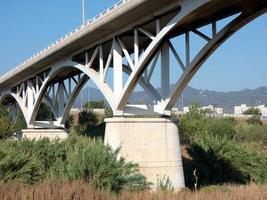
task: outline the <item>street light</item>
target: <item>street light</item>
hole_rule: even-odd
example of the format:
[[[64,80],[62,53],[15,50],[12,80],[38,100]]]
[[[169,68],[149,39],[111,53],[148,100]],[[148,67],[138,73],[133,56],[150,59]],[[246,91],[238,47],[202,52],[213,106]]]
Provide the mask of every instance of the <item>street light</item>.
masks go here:
[[[85,23],[85,0],[82,0],[82,21],[84,25]]]

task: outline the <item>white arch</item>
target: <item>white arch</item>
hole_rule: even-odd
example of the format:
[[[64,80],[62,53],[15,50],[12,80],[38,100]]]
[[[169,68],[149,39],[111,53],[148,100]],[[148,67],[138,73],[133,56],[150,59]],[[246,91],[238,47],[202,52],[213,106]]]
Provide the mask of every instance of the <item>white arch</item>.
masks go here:
[[[70,97],[69,98],[68,102],[64,109],[62,118],[61,118],[59,123],[63,125],[66,121],[69,113],[73,104],[82,88],[86,83],[89,79],[90,78],[86,75],[84,75],[77,85],[75,87]]]
[[[127,81],[121,95],[116,103],[116,110],[124,110],[125,107],[128,99],[138,81],[138,79],[147,66],[147,64],[156,52],[158,49],[163,40],[169,33],[172,30],[180,23],[181,23],[187,18],[189,14],[195,11],[201,7],[211,1],[209,0],[201,0],[199,1],[184,1],[180,3],[182,3],[180,12],[174,17],[171,20],[157,35],[150,44],[145,51],[142,57],[139,61],[136,67],[131,75]]]
[[[242,14],[216,34],[214,38],[210,40],[207,44],[198,54],[194,59],[191,64],[187,67],[185,71],[177,82],[173,92],[168,96],[164,102],[157,102],[158,111],[156,112],[169,115],[171,109],[176,102],[180,94],[194,75],[202,65],[217,48],[232,35],[237,31],[260,15],[266,12],[267,6],[266,1],[261,4],[243,12]],[[181,10],[160,32],[151,43],[146,50],[143,56],[140,60],[136,69],[131,75],[126,84],[120,97],[118,102],[116,102],[116,108],[119,110],[124,110],[128,99],[134,88],[137,83],[138,78],[139,78],[147,66],[147,64],[154,55],[162,41],[168,37],[168,33],[177,26],[192,13],[206,3],[204,0],[197,5],[182,5]]]
[[[260,9],[255,11],[255,10],[247,12],[244,12],[231,22],[227,25],[220,31],[216,34],[214,38],[207,43],[200,52],[196,55],[191,64],[185,71],[178,81],[177,82],[173,91],[165,103],[162,112],[164,112],[164,110],[169,110],[173,107],[181,93],[187,85],[203,64],[221,45],[235,33],[243,27],[252,21],[256,18],[263,14],[267,11],[267,8],[260,8]]]
[[[107,84],[108,83],[101,83],[100,80],[99,75],[95,70],[86,68],[85,66],[76,63],[68,60],[68,61],[59,62],[59,63],[52,67],[50,72],[46,79],[44,81],[41,87],[32,110],[29,112],[31,113],[30,118],[28,122],[29,124],[33,124],[37,114],[38,108],[43,97],[48,82],[52,80],[58,73],[58,72],[64,68],[70,67],[75,68],[79,70],[88,76],[97,86],[105,97],[110,106],[113,107],[113,95],[112,91]]]
[[[22,113],[24,117],[24,118],[26,122],[29,116],[26,108],[24,107],[22,102],[23,102],[22,98],[17,96],[17,95],[10,91],[5,91],[5,92],[1,94],[0,99],[1,104],[5,99],[5,98],[10,97],[11,97],[15,100],[19,107],[22,112]]]

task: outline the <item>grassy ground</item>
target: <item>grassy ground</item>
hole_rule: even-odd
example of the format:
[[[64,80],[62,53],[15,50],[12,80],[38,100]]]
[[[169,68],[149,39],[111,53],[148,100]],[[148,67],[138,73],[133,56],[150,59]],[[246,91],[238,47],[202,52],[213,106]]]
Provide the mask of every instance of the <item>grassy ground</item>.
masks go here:
[[[13,182],[8,184],[0,185],[0,200],[31,200],[35,199],[42,200],[81,200],[85,199],[108,200],[118,199],[125,200],[162,200],[166,199],[191,200],[195,200],[196,196],[194,192],[188,190],[184,190],[180,192],[175,193],[153,192],[142,192],[136,193],[124,192],[119,195],[112,194],[107,191],[100,191],[89,187],[88,185],[78,181],[79,182],[61,182],[43,183],[33,186],[29,186]],[[198,200],[242,200],[267,200],[267,185],[249,185],[247,186],[211,186],[204,188],[200,191],[198,191],[197,196]]]

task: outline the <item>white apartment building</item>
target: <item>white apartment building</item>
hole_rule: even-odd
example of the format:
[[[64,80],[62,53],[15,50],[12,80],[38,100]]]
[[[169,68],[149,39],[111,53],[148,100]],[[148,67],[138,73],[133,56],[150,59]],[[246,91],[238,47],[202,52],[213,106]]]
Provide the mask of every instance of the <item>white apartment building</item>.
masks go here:
[[[207,109],[211,110],[212,113],[218,115],[223,115],[224,111],[223,108],[216,107],[213,105],[208,105],[210,106],[202,107],[202,109]]]
[[[223,115],[224,111],[223,108],[216,107],[213,105],[208,105],[210,106],[205,106],[200,109],[204,109],[202,110],[207,109],[208,109],[213,113],[211,114],[218,115]],[[189,107],[184,107],[183,109],[183,113],[185,113],[189,112]]]
[[[243,115],[244,112],[250,108],[252,107],[250,107],[245,104],[241,104],[240,106],[235,106],[234,109],[234,114],[237,115]],[[263,118],[267,118],[267,107],[264,106],[266,105],[259,105],[255,107],[252,108],[256,108],[259,109],[260,113],[261,113]]]
[[[234,114],[237,115],[243,115],[244,112],[250,108],[252,107],[250,107],[245,104],[241,104],[240,106],[235,106],[234,109]]]

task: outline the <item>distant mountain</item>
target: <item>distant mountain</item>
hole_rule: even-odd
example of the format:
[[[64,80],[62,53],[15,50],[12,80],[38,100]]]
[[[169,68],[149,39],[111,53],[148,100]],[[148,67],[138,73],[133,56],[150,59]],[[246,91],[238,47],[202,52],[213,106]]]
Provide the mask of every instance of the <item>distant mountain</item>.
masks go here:
[[[187,87],[184,92],[184,105],[189,105],[193,102],[197,102],[204,106],[211,105],[217,105],[215,106],[224,108],[225,112],[232,112],[235,105],[246,104],[252,106],[258,105],[259,104],[263,104],[267,105],[267,87],[261,87],[254,89],[245,89],[240,91],[220,92],[213,91],[207,90],[200,90],[189,87]]]
[[[254,89],[245,89],[240,91],[220,92],[213,91],[209,90],[204,90],[188,87],[184,90],[183,94],[183,98],[179,98],[176,106],[180,108],[183,106],[187,106],[195,102],[201,104],[202,106],[213,105],[224,108],[225,112],[232,112],[235,105],[246,104],[252,106],[260,104],[264,104],[267,105],[267,87],[263,86],[265,87],[261,87]],[[85,88],[81,93],[77,99],[75,103],[74,107],[79,107],[87,101],[98,100],[104,100],[104,96],[102,95],[100,91],[94,88]],[[150,97],[143,91],[137,91],[139,92],[134,92],[131,96],[129,101],[133,103],[148,102]],[[173,86],[170,87],[173,88]]]

